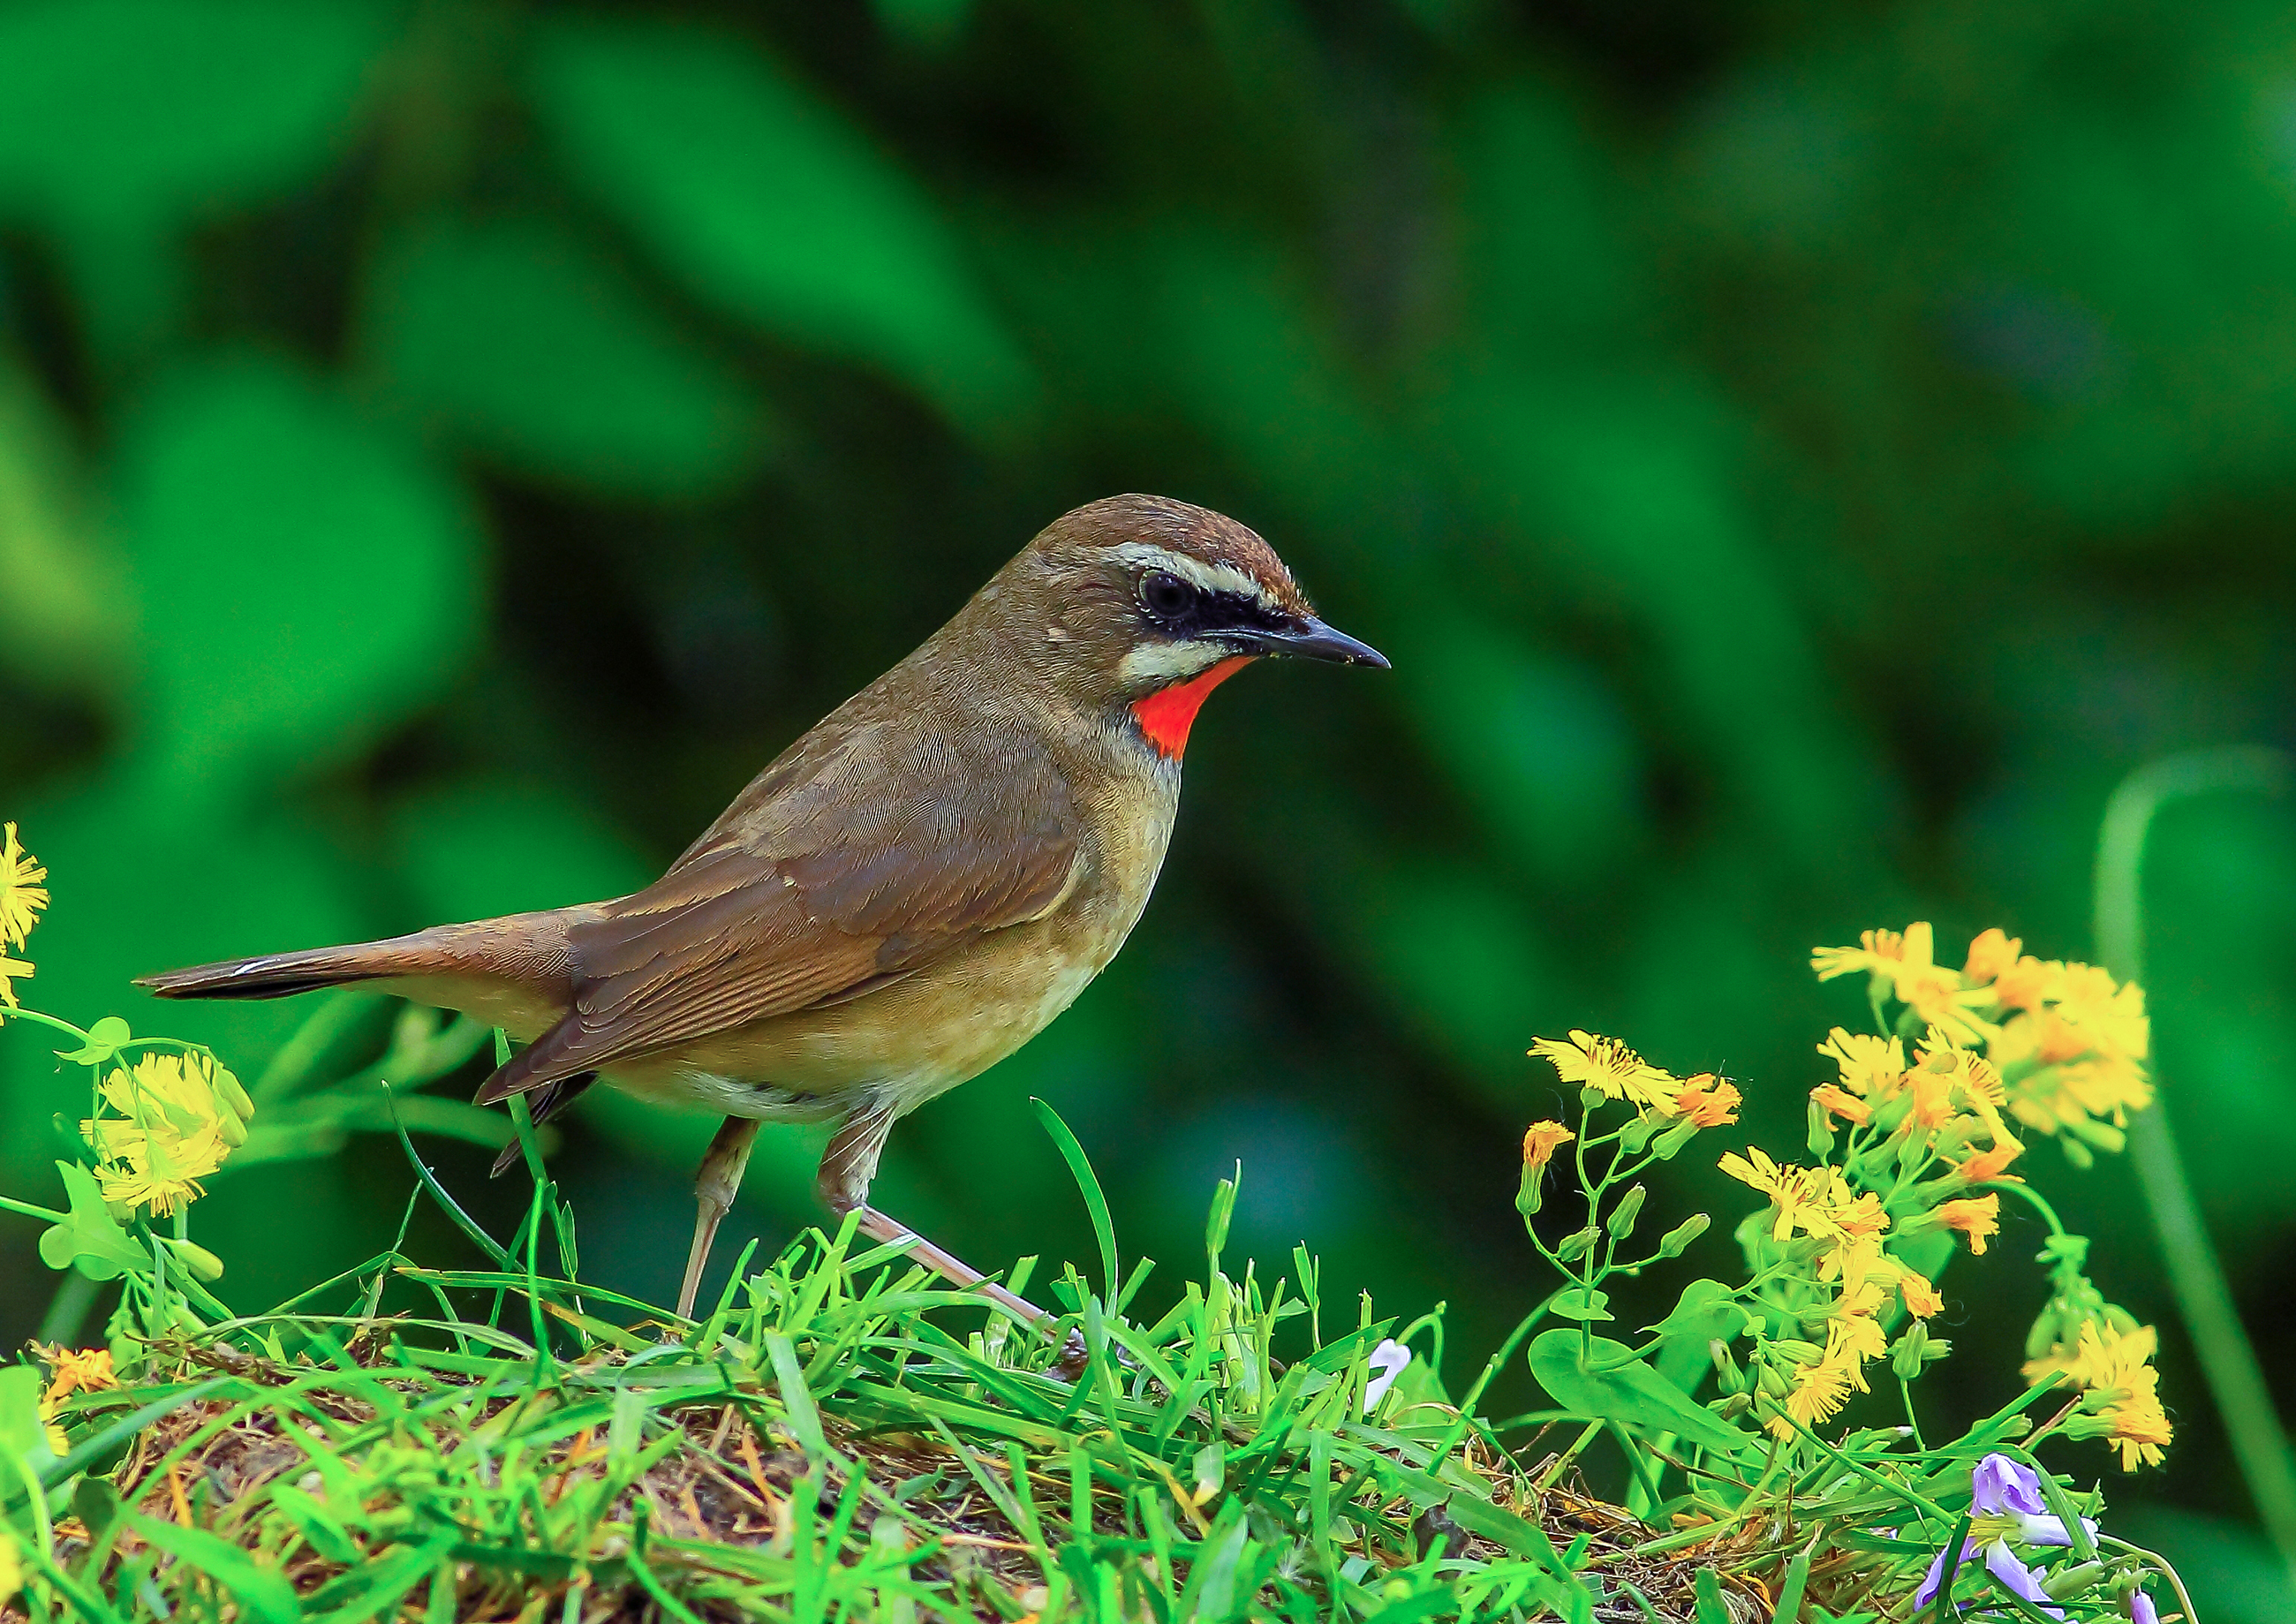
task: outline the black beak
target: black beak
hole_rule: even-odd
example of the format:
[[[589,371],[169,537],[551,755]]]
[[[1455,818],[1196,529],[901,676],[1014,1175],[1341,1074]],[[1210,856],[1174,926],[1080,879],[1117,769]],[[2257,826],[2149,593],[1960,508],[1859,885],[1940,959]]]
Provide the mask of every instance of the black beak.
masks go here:
[[[1282,630],[1237,629],[1225,631],[1219,636],[1247,652],[1267,657],[1294,657],[1384,669],[1390,668],[1390,661],[1369,645],[1310,616]]]

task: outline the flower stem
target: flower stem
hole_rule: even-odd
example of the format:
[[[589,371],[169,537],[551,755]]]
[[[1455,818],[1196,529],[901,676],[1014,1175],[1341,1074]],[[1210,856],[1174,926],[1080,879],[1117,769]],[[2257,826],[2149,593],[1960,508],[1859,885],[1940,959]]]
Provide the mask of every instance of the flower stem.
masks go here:
[[[84,1046],[88,1040],[88,1034],[70,1022],[33,1009],[19,1007],[0,1011],[0,1024],[28,1021],[42,1025],[76,1038]]]
[[[2134,1114],[2129,1124],[2129,1152],[2159,1237],[2171,1285],[2244,1479],[2267,1533],[2296,1585],[2296,1459],[2239,1317],[2219,1259],[2207,1232],[2176,1143],[2165,1089],[2151,1109]],[[2169,802],[2220,791],[2285,793],[2296,779],[2296,767],[2285,753],[2260,746],[2185,752],[2150,762],[2122,781],[2108,801],[2099,834],[2094,883],[2094,928],[2097,952],[2106,966],[2126,980],[2139,980],[2144,972],[2143,863],[2147,836],[2157,813]]]

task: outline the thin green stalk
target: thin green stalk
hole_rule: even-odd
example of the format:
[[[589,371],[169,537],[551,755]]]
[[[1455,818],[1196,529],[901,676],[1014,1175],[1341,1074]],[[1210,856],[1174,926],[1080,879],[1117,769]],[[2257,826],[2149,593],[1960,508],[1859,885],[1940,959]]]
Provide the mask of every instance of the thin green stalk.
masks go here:
[[[2129,1124],[2129,1152],[2156,1228],[2172,1289],[2260,1519],[2296,1585],[2296,1461],[2252,1349],[2241,1325],[2221,1264],[2207,1232],[2175,1140],[2165,1089],[2151,1109],[2135,1114]],[[2143,864],[2147,837],[2158,811],[2172,801],[2224,791],[2284,794],[2296,780],[2296,767],[2285,753],[2260,746],[2185,752],[2146,764],[2120,783],[2109,800],[2100,830],[2095,872],[2094,928],[2097,952],[2106,966],[2127,980],[2139,980],[2144,973]]]

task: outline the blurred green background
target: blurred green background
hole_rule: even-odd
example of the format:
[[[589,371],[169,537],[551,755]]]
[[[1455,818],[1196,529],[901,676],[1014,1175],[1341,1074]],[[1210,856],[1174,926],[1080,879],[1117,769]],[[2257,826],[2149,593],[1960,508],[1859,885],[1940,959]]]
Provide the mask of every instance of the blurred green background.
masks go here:
[[[1045,521],[1092,496],[1144,488],[1218,506],[1263,531],[1340,623],[1394,658],[1391,678],[1276,667],[1225,689],[1194,736],[1184,823],[1150,914],[1117,965],[1038,1043],[895,1135],[880,1202],[988,1267],[1024,1251],[1088,1259],[1082,1210],[1025,1096],[1052,1099],[1096,1159],[1127,1247],[1186,1266],[1211,1181],[1243,1161],[1238,1239],[1274,1273],[1303,1238],[1324,1257],[1328,1294],[1408,1314],[1446,1299],[1455,1386],[1546,1285],[1511,1206],[1522,1124],[1559,1103],[1528,1041],[1579,1024],[1745,1087],[1748,1136],[1792,1152],[1823,1030],[1859,1000],[1809,980],[1808,947],[1928,916],[1947,943],[2000,923],[2045,956],[2083,956],[2094,821],[2120,774],[2166,750],[2289,737],[2296,675],[2296,17],[2267,4],[1594,4],[1583,0],[894,0],[805,6],[14,0],[0,4],[0,808],[53,871],[33,1003],[209,1039],[252,1075],[304,1007],[161,1008],[123,986],[139,971],[612,894],[644,883],[793,735],[910,648]],[[2159,1070],[2268,1372],[2293,1377],[2296,833],[2286,809],[2223,800],[2167,818],[2150,889]],[[2215,1624],[2290,1614],[2163,1287],[2127,1167],[2077,1173],[2042,1144],[2028,1165],[2098,1243],[2098,1280],[2165,1331],[2162,1388],[2182,1433],[2165,1472],[2112,1486],[2115,1529],[2186,1562]],[[225,1177],[196,1217],[237,1305],[261,1305],[387,1243],[410,1182],[396,1144],[365,1136],[333,1157]],[[596,1091],[559,1150],[593,1274],[660,1297],[673,1288],[706,1121],[652,1113]],[[1956,1421],[2002,1401],[2041,1284],[2021,1211],[1995,1257],[1946,1281],[1956,1353],[1924,1390]],[[0,1035],[0,1181],[37,1195],[68,1081],[34,1031]],[[813,1139],[769,1132],[736,1218],[774,1244],[809,1220]],[[1722,1218],[1685,1271],[1722,1273],[1743,1197],[1700,1154],[1658,1196]],[[20,1223],[0,1227],[0,1334],[29,1334],[53,1284]],[[497,1217],[523,1203],[472,1145],[436,1145],[447,1178]]]

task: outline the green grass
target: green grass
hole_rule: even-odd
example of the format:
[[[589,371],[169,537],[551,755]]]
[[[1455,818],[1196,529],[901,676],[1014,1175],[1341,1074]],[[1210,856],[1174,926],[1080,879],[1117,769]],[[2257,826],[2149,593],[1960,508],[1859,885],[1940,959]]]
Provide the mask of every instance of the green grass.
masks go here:
[[[1972,1462],[2027,1433],[2037,1389],[1947,1448],[1922,1449],[1892,1427],[1777,1443],[1733,1460],[1621,1417],[1544,1411],[1496,1426],[1473,1414],[1481,1390],[1546,1313],[1540,1304],[1458,1406],[1416,1359],[1366,1413],[1367,1354],[1396,1327],[1359,1298],[1351,1323],[1332,1324],[1304,1248],[1285,1280],[1226,1272],[1232,1182],[1215,1192],[1202,1272],[1152,1324],[1129,1314],[1154,1266],[1137,1261],[1110,1300],[1071,1266],[1049,1283],[1059,1329],[1043,1337],[853,1234],[809,1232],[762,1267],[745,1251],[721,1298],[694,1322],[579,1282],[572,1221],[544,1179],[517,1234],[500,1243],[472,1222],[406,1145],[419,1200],[437,1201],[494,1267],[442,1270],[392,1250],[264,1316],[206,1320],[216,1301],[161,1263],[111,1325],[134,1380],[65,1401],[66,1454],[29,1451],[41,1494],[0,1496],[32,1582],[16,1604],[37,1620],[447,1624],[447,1620],[1559,1620],[1706,1624],[1906,1619],[1910,1589],[1934,1552],[1967,1522]],[[1590,1497],[1576,1474],[1580,1452],[1603,1439],[1627,1448],[1643,1517]],[[1105,1284],[1118,1258],[1092,1173],[1056,1117],[1047,1119],[1093,1209]],[[2023,1620],[2048,1616],[1991,1593],[1972,1562],[1962,1599]],[[2073,1619],[2119,1616],[2103,1592],[2071,1604]]]
[[[1510,1456],[1458,1435],[1454,1409],[1398,1391],[1365,1419],[1365,1356],[1391,1323],[1355,1324],[1286,1365],[1269,1355],[1288,1321],[1319,1329],[1318,1304],[1218,1270],[1222,1190],[1207,1276],[1152,1326],[1108,1312],[1072,1270],[1052,1285],[1076,1334],[1057,1345],[981,1309],[882,1247],[850,1253],[851,1234],[808,1234],[761,1270],[743,1269],[699,1324],[527,1267],[450,1272],[389,1253],[295,1305],[154,1347],[158,1380],[74,1401],[75,1447],[50,1476],[77,1479],[53,1579],[89,1616],[296,1618],[602,1618],[647,1601],[672,1618],[1188,1617],[1430,1617],[1587,1616],[1573,1566],[1625,1554],[1620,1521],[1564,1492],[1540,1492]],[[555,1228],[547,1185],[505,1259]]]

